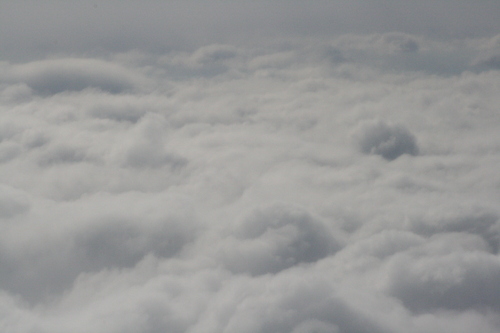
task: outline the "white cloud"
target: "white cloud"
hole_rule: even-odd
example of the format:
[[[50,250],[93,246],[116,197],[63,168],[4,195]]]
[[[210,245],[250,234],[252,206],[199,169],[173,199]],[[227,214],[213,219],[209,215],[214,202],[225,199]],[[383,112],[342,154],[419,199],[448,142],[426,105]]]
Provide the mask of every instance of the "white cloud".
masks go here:
[[[362,28],[344,33],[308,35],[306,25],[278,43],[271,42],[287,24],[287,19],[279,19],[276,36],[246,41],[235,23],[222,22],[239,31],[225,31],[239,42],[226,39],[191,42],[167,52],[165,46],[129,50],[133,37],[125,38],[124,45],[79,52],[66,44],[64,53],[55,47],[48,57],[33,53],[26,62],[2,62],[0,85],[0,290],[0,330],[12,332],[297,332],[498,332],[500,319],[499,206],[499,76],[494,66],[478,68],[498,53],[498,36],[471,31],[470,38],[431,37],[417,29]],[[307,12],[321,24],[321,6],[293,4],[286,12],[304,24]],[[237,14],[244,6],[255,16],[261,3],[227,8]],[[270,24],[279,6],[274,5],[260,24]],[[155,23],[146,28],[128,31],[142,37]],[[87,35],[86,45],[105,45]],[[208,16],[220,15],[205,8]],[[193,22],[192,30],[205,24]],[[159,39],[153,34],[146,44]]]
[[[0,213],[3,218],[7,217],[11,217],[22,213],[29,210],[29,201],[24,193],[8,186],[2,186],[0,190]]]
[[[373,123],[362,124],[356,135],[359,146],[362,152],[368,154],[377,154],[388,160],[392,160],[404,154],[414,155],[418,155],[418,148],[415,137],[404,127],[400,125],[388,125],[382,121],[378,121]]]
[[[456,310],[474,309],[478,311],[489,309],[496,312],[499,307],[498,283],[500,274],[500,264],[498,256],[483,252],[484,248],[479,239],[465,239],[470,236],[458,235],[445,237],[450,239],[440,239],[441,242],[455,242],[459,245],[450,253],[432,253],[432,255],[411,257],[403,255],[391,261],[389,271],[388,292],[401,300],[410,309],[419,312],[432,312],[437,309]]]
[[[144,79],[140,75],[115,64],[95,59],[87,59],[70,58],[66,59],[48,60],[37,61],[25,64],[14,66],[12,75],[14,80],[18,80],[25,83],[31,88],[37,92],[43,94],[54,94],[67,91],[80,91],[87,88],[96,88],[111,93],[119,93],[136,88],[144,84]]]
[[[275,273],[298,264],[314,262],[334,253],[340,248],[339,241],[335,239],[331,232],[322,222],[318,221],[307,213],[297,208],[277,205],[253,212],[236,227],[235,233],[223,246],[221,252],[222,259],[231,271],[249,273],[255,275],[270,273]]]

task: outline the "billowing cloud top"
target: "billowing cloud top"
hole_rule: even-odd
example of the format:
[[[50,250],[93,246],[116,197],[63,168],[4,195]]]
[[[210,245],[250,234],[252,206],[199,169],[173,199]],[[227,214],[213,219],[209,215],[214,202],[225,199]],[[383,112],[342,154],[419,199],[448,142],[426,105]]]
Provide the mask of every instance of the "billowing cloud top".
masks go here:
[[[134,88],[145,84],[147,82],[142,82],[140,73],[135,73],[115,64],[95,59],[84,59],[71,58],[67,59],[55,59],[39,61],[29,63],[15,66],[12,71],[12,79],[24,83],[38,93],[45,94],[54,94],[66,91],[79,91],[89,88],[96,88],[111,93],[121,93]]]
[[[500,332],[500,112],[498,1],[479,4],[462,0],[452,6],[401,1],[304,3],[296,1],[271,3],[136,2],[53,2],[37,3],[5,2],[1,3],[0,132],[0,332],[44,332],[335,333]]]

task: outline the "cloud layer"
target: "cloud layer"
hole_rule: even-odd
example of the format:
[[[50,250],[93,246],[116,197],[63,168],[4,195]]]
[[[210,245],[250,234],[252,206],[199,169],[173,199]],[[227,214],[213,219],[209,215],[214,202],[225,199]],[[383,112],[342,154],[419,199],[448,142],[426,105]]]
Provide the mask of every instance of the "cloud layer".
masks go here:
[[[34,52],[25,60],[0,62],[0,161],[0,331],[13,332],[231,332],[335,333],[364,332],[500,332],[500,211],[499,204],[500,120],[498,112],[500,81],[496,64],[500,48],[500,37],[472,31],[466,38],[443,34],[436,38],[402,29],[366,31],[359,30],[309,34],[307,26],[277,43],[272,37],[242,42],[193,42],[190,47],[110,47],[104,51],[95,46],[102,42],[91,38],[94,48],[90,54],[52,47],[49,59]],[[303,5],[294,3],[289,15],[304,18],[305,12],[320,18],[321,5],[294,12]],[[238,13],[244,9],[258,11],[259,4],[228,8]],[[287,24],[284,18],[275,30],[278,35]]]

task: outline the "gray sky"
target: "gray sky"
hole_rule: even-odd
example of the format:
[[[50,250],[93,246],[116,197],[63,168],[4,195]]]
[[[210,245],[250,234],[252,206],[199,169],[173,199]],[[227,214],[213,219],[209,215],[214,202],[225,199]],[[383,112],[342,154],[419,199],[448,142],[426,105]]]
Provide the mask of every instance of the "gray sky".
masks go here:
[[[126,332],[233,333],[383,333],[500,332],[500,112],[500,2],[499,1],[241,1],[237,2],[123,1],[0,1],[0,332],[29,333],[121,333]]]
[[[319,1],[309,2],[293,1],[212,1],[149,1],[145,3],[132,1],[2,1],[0,17],[0,51],[4,60],[17,61],[49,56],[54,53],[73,54],[93,54],[105,52],[121,52],[133,49],[160,52],[175,50],[191,50],[200,46],[215,43],[228,43],[241,45],[297,37],[309,38],[334,36],[347,33],[368,33],[397,31],[438,38],[492,37],[500,31],[498,16],[500,5],[498,1],[492,0],[472,1],[468,0],[414,1],[390,1],[386,0],[366,1]]]

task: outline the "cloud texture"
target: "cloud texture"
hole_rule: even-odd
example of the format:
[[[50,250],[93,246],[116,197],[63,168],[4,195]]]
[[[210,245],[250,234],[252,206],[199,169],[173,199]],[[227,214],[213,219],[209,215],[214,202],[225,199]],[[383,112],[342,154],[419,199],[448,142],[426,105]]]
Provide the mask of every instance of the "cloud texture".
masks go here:
[[[456,11],[445,15],[437,4],[430,24],[441,32],[433,36],[413,21],[374,24],[381,10],[353,26],[341,21],[335,34],[328,34],[322,20],[326,4],[305,6],[294,2],[287,12],[297,25],[282,17],[269,27],[280,5],[273,5],[265,16],[258,16],[262,3],[227,5],[233,16],[217,23],[234,31],[187,33],[185,39],[165,33],[172,43],[152,45],[161,38],[158,31],[146,40],[138,38],[158,27],[158,2],[144,7],[144,27],[126,26],[129,37],[113,28],[126,18],[131,8],[119,4],[114,18],[105,24],[94,8],[109,9],[105,2],[86,9],[69,31],[61,30],[59,18],[46,26],[60,33],[59,45],[40,47],[19,45],[17,62],[11,49],[0,65],[0,332],[96,332],[283,333],[500,332],[500,115],[499,36],[492,32],[496,23],[475,26],[469,20],[452,34],[452,13],[469,18],[498,5],[493,3],[465,12],[471,2],[460,1]],[[242,27],[233,22],[244,11],[262,21],[254,26],[253,38],[243,39]],[[85,16],[97,22],[81,40],[88,53],[71,40]],[[219,15],[214,7],[199,4],[190,15],[204,8],[208,12],[192,25],[200,27]],[[331,10],[340,8],[354,19],[368,15],[363,9],[333,1]],[[31,10],[12,2],[2,6],[27,19]],[[185,4],[170,5],[173,12],[187,16]],[[47,38],[42,30],[37,35],[27,27],[35,40]],[[69,1],[65,12],[82,6]],[[261,29],[270,29],[270,36],[259,36]],[[168,23],[181,30],[184,22]],[[40,15],[49,15],[53,2]],[[413,4],[416,14],[426,11]],[[399,4],[388,11],[404,10]],[[97,30],[107,31],[96,39]]]

